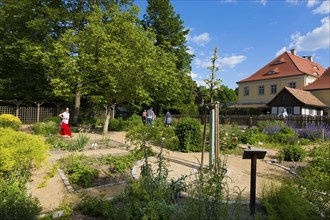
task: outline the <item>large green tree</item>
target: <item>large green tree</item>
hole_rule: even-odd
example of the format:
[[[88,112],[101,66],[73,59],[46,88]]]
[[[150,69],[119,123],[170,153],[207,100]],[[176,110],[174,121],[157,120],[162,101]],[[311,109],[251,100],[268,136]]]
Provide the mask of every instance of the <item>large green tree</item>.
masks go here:
[[[46,46],[47,39],[55,37],[55,33],[58,29],[56,26],[57,18],[49,15],[49,9],[61,3],[61,0],[2,0],[0,3],[0,99],[18,99],[27,102],[50,98],[52,94],[48,85],[48,81],[45,75],[39,58],[34,52]]]
[[[174,9],[169,0],[164,0],[160,1],[156,0],[148,0],[148,5],[142,23],[145,29],[153,31],[156,36],[155,45],[163,49],[166,53],[174,55],[176,58],[176,76],[181,83],[179,90],[180,90],[180,94],[175,101],[171,100],[165,100],[159,99],[160,96],[155,97],[155,104],[160,107],[171,107],[175,106],[178,108],[183,108],[182,105],[193,104],[193,102],[195,95],[196,84],[192,80],[190,76],[191,68],[192,55],[188,53],[188,49],[186,45],[186,37],[189,33],[189,29],[184,27],[183,22],[178,14],[175,13]]]

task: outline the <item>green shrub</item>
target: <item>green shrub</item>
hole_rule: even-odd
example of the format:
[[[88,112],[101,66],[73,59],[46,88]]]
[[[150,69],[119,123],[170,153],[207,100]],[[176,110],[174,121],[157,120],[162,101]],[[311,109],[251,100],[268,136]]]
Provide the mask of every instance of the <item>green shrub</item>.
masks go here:
[[[47,136],[52,135],[54,135],[59,133],[59,123],[52,121],[46,121],[48,122],[37,123],[32,126],[32,131],[33,129],[34,134],[39,135]]]
[[[308,183],[309,187],[311,187],[317,190],[325,192],[330,193],[330,183],[329,185],[330,179],[330,144],[328,143],[329,144],[324,144],[320,146],[316,146],[309,154],[310,159],[308,165],[304,171],[301,175],[305,178],[305,183]]]
[[[202,139],[202,133],[201,129],[202,127],[199,120],[191,118],[182,118],[179,122],[175,129],[175,133],[179,140],[179,150],[183,152],[196,151],[201,151],[202,149],[201,145]]]
[[[167,128],[163,128],[162,131],[161,136],[162,134],[162,143],[160,144],[164,144],[164,147],[170,150],[178,150],[179,146],[179,140],[177,136],[175,134],[175,129],[173,127],[169,127]]]
[[[78,136],[76,140],[74,141],[72,141],[69,143],[73,145],[69,146],[69,150],[72,151],[79,151],[83,150],[88,143],[89,142],[89,138],[86,133],[82,130],[80,130],[78,134]]]
[[[249,128],[244,132],[243,133],[241,136],[241,137],[240,141],[244,144],[249,144],[253,145],[257,144],[257,143],[262,140],[258,140],[257,136],[260,132],[258,128],[251,128],[253,127]]]
[[[219,136],[219,143],[221,148],[224,149],[235,149],[238,145],[240,137],[241,135],[242,137],[242,132],[240,131],[236,125],[224,125],[220,127]]]
[[[0,179],[0,219],[7,220],[15,220],[28,219],[26,220],[38,219],[38,215],[40,214],[41,210],[40,204],[38,200],[27,193],[25,189],[25,181],[21,182],[15,178],[11,179],[6,179],[5,181]]]
[[[109,120],[108,130],[111,131],[121,131],[123,126],[122,123],[123,120],[121,118],[119,119],[114,118],[114,119]]]
[[[203,219],[244,219],[241,212],[235,211],[236,210],[241,210],[239,198],[237,200],[234,208],[232,213],[230,213],[228,207],[229,207],[228,200],[228,189],[227,178],[226,174],[227,170],[226,159],[222,160],[215,161],[215,165],[217,165],[217,169],[213,169],[211,170],[207,169],[201,170],[197,173],[195,180],[188,189],[187,192],[189,195],[185,204],[184,209],[184,213],[185,219],[190,219],[194,220]],[[231,215],[229,217],[229,212]],[[240,195],[240,192],[237,193]]]
[[[298,135],[294,129],[289,127],[283,127],[279,132],[275,132],[269,135],[269,141],[275,143],[292,144],[294,144],[298,142]]]
[[[317,146],[313,149],[311,151],[309,155],[310,159],[307,166],[303,170],[298,170],[298,174],[301,178],[298,179],[299,184],[301,184],[302,188],[306,189],[305,193],[305,197],[313,204],[317,207],[318,211],[323,217],[319,219],[330,219],[330,196],[329,198],[330,190],[330,159],[330,144],[328,143],[320,146]]]
[[[27,173],[30,169],[32,164],[35,166],[39,165],[45,160],[47,156],[47,152],[49,148],[41,137],[36,136],[16,131],[9,128],[0,128],[0,175],[10,175],[14,173],[22,173],[22,175],[27,175]]]
[[[278,157],[279,161],[302,161],[306,156],[306,151],[301,147],[303,146],[297,145],[286,145],[288,146],[284,146],[282,150],[278,153]]]
[[[115,173],[124,173],[128,168],[132,168],[133,164],[137,161],[143,158],[143,156],[144,156],[142,151],[132,151],[130,154],[118,156],[114,156],[110,155],[106,157],[106,161],[108,165],[109,164],[111,168],[111,171]]]
[[[268,120],[264,121],[259,121],[258,124],[258,128],[260,132],[262,132],[269,129],[270,128],[278,127],[281,128],[286,126],[284,122],[282,121],[271,121]]]
[[[297,219],[302,220],[308,220],[319,219],[319,216],[315,207],[309,203],[307,199],[298,191],[292,186],[286,184],[279,187],[271,186],[273,187],[267,187],[267,190],[264,189],[262,200],[262,204],[265,208],[267,212],[268,219],[273,220],[280,220],[284,219],[289,220],[293,220]]]
[[[0,117],[0,127],[7,128],[7,127],[11,128],[15,130],[18,130],[22,124],[21,120],[17,117],[13,115],[9,114],[1,114]]]
[[[50,149],[53,150],[57,150],[61,149],[63,150],[67,150],[69,149],[69,145],[65,139],[55,135],[56,136],[51,136],[47,137],[46,142],[50,145]]]
[[[112,204],[112,202],[107,199],[103,198],[94,198],[89,196],[85,196],[78,205],[77,208],[81,213],[89,216],[98,217],[104,217],[110,219],[115,219],[116,214],[119,210]]]
[[[87,156],[75,154],[65,159],[61,159],[62,164],[60,164],[60,167],[65,170],[69,177],[70,182],[82,187],[90,187],[95,179],[97,178],[99,174],[99,170],[93,168],[92,163],[91,165],[92,162],[88,160]]]

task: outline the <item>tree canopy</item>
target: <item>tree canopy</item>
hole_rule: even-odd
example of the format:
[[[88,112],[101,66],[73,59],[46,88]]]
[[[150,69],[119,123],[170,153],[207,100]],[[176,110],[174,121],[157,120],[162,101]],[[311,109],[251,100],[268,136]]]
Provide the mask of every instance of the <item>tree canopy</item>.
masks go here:
[[[97,105],[104,105],[111,106],[116,105],[127,106],[135,110],[153,105],[158,111],[169,107],[180,109],[193,109],[196,85],[190,76],[191,62],[193,56],[189,54],[186,44],[186,36],[190,31],[183,26],[183,22],[175,12],[169,1],[148,1],[147,13],[142,21],[138,19],[139,9],[135,7],[132,0],[1,0],[0,8],[0,99],[17,99],[26,102],[63,100],[75,106],[74,121],[77,123],[81,99],[90,100]]]

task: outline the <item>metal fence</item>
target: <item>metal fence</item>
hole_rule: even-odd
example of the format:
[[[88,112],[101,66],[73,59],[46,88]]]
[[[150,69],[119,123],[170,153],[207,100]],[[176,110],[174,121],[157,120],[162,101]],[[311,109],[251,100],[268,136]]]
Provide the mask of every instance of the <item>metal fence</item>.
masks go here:
[[[58,115],[56,114],[57,112],[56,107],[25,107],[5,106],[0,106],[0,114],[11,114],[17,116],[21,120],[23,124],[31,124],[39,122],[41,122],[46,119]]]

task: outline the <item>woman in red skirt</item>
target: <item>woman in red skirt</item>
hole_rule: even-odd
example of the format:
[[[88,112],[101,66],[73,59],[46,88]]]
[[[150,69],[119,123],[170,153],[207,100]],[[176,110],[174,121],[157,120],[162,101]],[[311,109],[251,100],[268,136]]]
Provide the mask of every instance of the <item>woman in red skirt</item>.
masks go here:
[[[62,121],[60,127],[60,133],[61,137],[63,135],[67,135],[71,137],[72,137],[72,136],[69,125],[69,120],[70,116],[69,112],[69,108],[66,108],[66,111],[58,115],[62,118]]]

